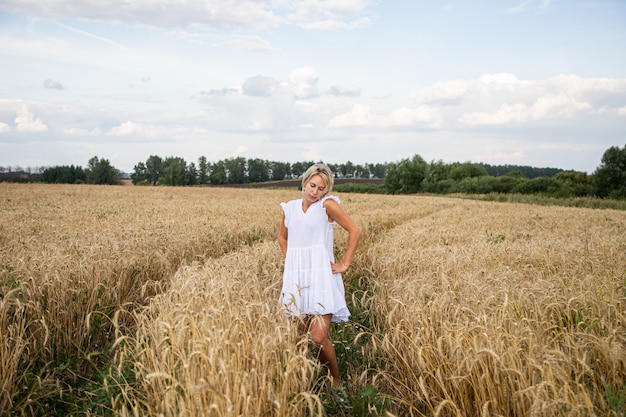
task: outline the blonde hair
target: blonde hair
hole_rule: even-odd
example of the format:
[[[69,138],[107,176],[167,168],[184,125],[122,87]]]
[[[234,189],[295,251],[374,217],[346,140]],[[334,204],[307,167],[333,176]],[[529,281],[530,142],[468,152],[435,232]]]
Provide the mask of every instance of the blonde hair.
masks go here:
[[[319,175],[322,179],[326,185],[326,187],[322,196],[323,197],[327,195],[332,189],[334,182],[334,177],[333,173],[328,166],[322,163],[317,163],[310,166],[303,175],[302,180],[302,189],[304,189],[306,183],[315,175]]]

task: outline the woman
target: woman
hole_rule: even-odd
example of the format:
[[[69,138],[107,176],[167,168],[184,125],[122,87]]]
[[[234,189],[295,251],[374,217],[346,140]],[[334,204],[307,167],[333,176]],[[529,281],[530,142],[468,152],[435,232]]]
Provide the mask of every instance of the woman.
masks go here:
[[[334,184],[333,173],[325,164],[314,164],[304,173],[302,181],[302,198],[281,204],[283,211],[279,234],[279,245],[285,257],[285,262],[281,300],[289,317],[302,317],[317,349],[319,361],[329,370],[334,390],[341,387],[337,360],[333,344],[329,337],[330,322],[347,322],[350,314],[345,301],[345,292],[341,274],[349,268],[355,254],[362,231],[353,220],[341,207],[339,199],[334,196],[327,196]],[[334,225],[338,224],[348,232],[348,243],[340,263],[335,262],[333,249]]]

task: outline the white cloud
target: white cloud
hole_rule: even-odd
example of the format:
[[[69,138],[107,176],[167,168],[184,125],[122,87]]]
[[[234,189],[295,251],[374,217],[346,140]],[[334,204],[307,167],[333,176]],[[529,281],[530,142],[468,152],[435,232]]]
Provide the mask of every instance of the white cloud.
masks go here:
[[[387,114],[377,113],[372,112],[369,106],[361,104],[355,104],[349,112],[336,116],[329,121],[328,126],[332,128],[351,127],[358,127],[381,128],[411,126],[418,126],[430,128],[437,128],[441,126],[442,120],[441,114],[435,109],[425,106],[420,106],[416,108],[410,108],[404,107],[396,109]]]
[[[617,111],[619,116],[626,116],[626,106],[622,106],[624,107],[620,107]]]
[[[545,80],[520,80],[514,74],[503,73],[484,75],[474,80],[455,80],[437,83],[432,86],[418,90],[410,96],[419,103],[425,103],[435,106],[439,105],[447,121],[457,121],[467,125],[502,125],[513,123],[518,125],[540,123],[557,120],[571,119],[580,115],[607,114],[617,110],[619,106],[626,102],[626,79],[585,79],[575,75],[561,75]]]
[[[376,100],[382,100],[387,99],[393,97],[394,93],[390,90],[382,90],[378,89],[380,90],[373,90],[369,92],[369,96],[372,98]]]
[[[293,15],[298,17],[301,20],[309,20],[321,16],[325,18],[331,18],[343,15],[358,13],[367,7],[372,2],[364,0],[308,0],[304,1],[293,1],[290,5],[294,11]]]
[[[589,103],[577,101],[571,97],[561,94],[562,95],[539,97],[535,102],[530,105],[520,102],[512,104],[503,103],[497,111],[493,112],[472,112],[464,113],[460,118],[461,122],[473,125],[493,125],[524,122],[560,118],[572,118],[578,113],[593,108]]]
[[[143,143],[147,142],[156,143],[161,143],[171,141],[188,141],[192,142],[206,138],[209,132],[205,125],[198,124],[196,120],[192,119],[183,121],[175,115],[168,118],[164,112],[162,119],[154,123],[127,121],[113,127],[104,133],[105,136],[123,138],[124,143],[129,143],[136,142]],[[96,128],[92,131],[86,131],[96,134],[100,134],[101,129]]]
[[[442,124],[442,117],[439,111],[433,107],[425,106],[420,106],[416,108],[406,108],[406,107],[393,110],[390,114],[387,126],[406,126],[419,125],[431,128],[439,128]]]
[[[625,103],[626,93],[626,79],[606,78],[583,78],[576,75],[569,74],[567,75],[559,75],[547,80],[543,83],[545,87],[561,91],[566,91],[570,94],[578,96],[585,96],[598,97],[599,94],[605,96],[609,95],[618,97],[621,103]]]
[[[464,113],[460,118],[461,122],[472,125],[492,125],[526,121],[528,118],[530,112],[528,106],[523,103],[508,104],[504,102],[498,110],[492,113],[482,112],[478,112]]]
[[[244,82],[242,86],[242,93],[246,95],[253,96],[263,96],[268,97],[273,95],[277,91],[280,86],[279,82],[270,77],[263,76],[259,75],[260,76],[250,77]]]
[[[282,20],[271,7],[271,3],[266,2],[234,1],[209,0],[205,1],[195,0],[180,2],[173,0],[157,0],[153,1],[129,0],[124,2],[124,7],[112,7],[109,2],[98,0],[87,2],[80,0],[49,0],[42,2],[35,0],[6,0],[1,8],[12,12],[45,17],[86,19],[110,22],[143,23],[152,26],[170,27],[177,26],[184,26],[196,23],[202,23],[222,28],[237,27],[263,27],[276,25]]]
[[[16,125],[16,129],[18,132],[31,133],[44,132],[48,130],[47,125],[43,122],[41,118],[35,118],[34,114],[29,111],[26,104],[22,104],[17,111],[17,115],[14,121]]]
[[[5,123],[1,122],[0,123],[0,133],[4,133],[9,131],[11,130],[9,125]]]
[[[140,123],[136,123],[131,121],[127,121],[114,127],[109,131],[109,135],[114,136],[138,136],[153,137],[157,136],[157,128],[152,125],[148,125]]]
[[[313,67],[302,67],[292,72],[289,77],[289,87],[293,95],[298,98],[303,99],[315,97],[319,94],[318,86],[319,76]]]
[[[517,128],[532,127],[542,124],[552,124],[566,120],[573,124],[581,123],[579,116],[593,117],[602,114],[617,114],[617,108],[610,103],[626,103],[626,80],[608,79],[585,79],[570,75],[563,75],[544,80],[522,80],[509,73],[486,74],[473,80],[454,80],[436,83],[411,94],[412,104],[402,102],[401,97],[381,94],[374,99],[371,92],[364,94],[356,87],[324,86],[314,67],[301,67],[290,74],[285,84],[273,78],[259,75],[246,79],[240,90],[243,95],[224,92],[238,92],[237,88],[217,90],[209,94],[202,94],[201,101],[210,104],[223,128],[235,129],[239,126],[246,130],[259,131],[294,129],[304,126],[325,126],[331,128],[358,127],[381,129],[390,128],[449,129],[471,129],[476,126],[502,126],[513,125]],[[362,102],[350,104],[349,110],[345,110],[345,100],[364,95]],[[245,96],[265,97],[267,101],[251,100]]]
[[[302,113],[307,114],[313,114],[318,112],[319,110],[319,106],[309,101],[300,100],[296,100],[294,103],[294,107],[299,111]]]
[[[494,74],[485,74],[478,79],[479,83],[490,84],[508,85],[517,84],[521,81],[513,74],[509,73],[496,73]]]
[[[325,20],[323,21],[314,21],[309,23],[301,24],[303,28],[311,30],[324,31],[340,30],[345,29],[357,29],[362,28],[367,26],[371,23],[370,19],[366,18],[362,18],[352,21]]]
[[[532,111],[531,117],[535,119],[550,118],[569,118],[573,117],[579,112],[592,109],[592,107],[590,103],[582,101],[563,92],[559,94],[539,97],[532,107],[533,113]]]
[[[363,126],[369,126],[375,124],[370,120],[377,118],[371,114],[369,106],[361,104],[355,104],[352,108],[350,112],[339,115],[330,120],[328,126],[334,128],[340,127]]]
[[[223,44],[251,52],[269,54],[274,54],[280,52],[279,50],[271,45],[271,43],[257,36],[240,36],[234,36],[223,42],[225,43]]]
[[[192,97],[201,101],[208,98],[221,96],[222,97],[232,95],[237,95],[241,91],[237,88],[229,87],[224,87],[218,89],[204,90],[200,91]]]
[[[452,102],[456,102],[461,99],[467,94],[471,82],[464,80],[452,80],[445,82],[436,82],[433,86],[421,89],[411,95],[413,99],[421,102],[430,103],[441,103],[443,104]]]
[[[331,86],[329,91],[332,95],[336,96],[355,97],[360,96],[363,88],[357,87],[345,87],[335,85]]]
[[[44,87],[48,89],[54,89],[63,90],[64,88],[64,86],[59,82],[55,81],[51,79],[46,79],[44,82]]]
[[[100,129],[99,128],[89,129],[80,128],[74,127],[67,127],[63,128],[63,133],[74,136],[96,136],[101,134],[102,133]]]
[[[519,80],[515,75],[507,73],[499,73],[495,74],[486,74],[474,80],[451,80],[443,82],[438,82],[429,87],[421,88],[410,95],[417,102],[447,105],[445,104],[460,104],[464,101],[473,100],[479,100],[483,102],[500,101],[504,94],[516,94],[525,95],[533,85],[533,82]]]
[[[294,0],[279,1],[265,0],[256,1],[242,0],[191,0],[182,2],[175,0],[125,0],[122,8],[106,1],[98,0],[86,2],[79,0],[5,0],[0,6],[0,10],[35,16],[91,20],[119,23],[142,23],[150,26],[165,27],[183,27],[196,24],[225,29],[247,28],[258,29],[288,25],[298,25],[305,28],[326,29],[361,27],[368,22],[367,17],[358,17],[369,6],[369,2],[356,0],[331,1],[323,0],[310,0],[306,1]]]

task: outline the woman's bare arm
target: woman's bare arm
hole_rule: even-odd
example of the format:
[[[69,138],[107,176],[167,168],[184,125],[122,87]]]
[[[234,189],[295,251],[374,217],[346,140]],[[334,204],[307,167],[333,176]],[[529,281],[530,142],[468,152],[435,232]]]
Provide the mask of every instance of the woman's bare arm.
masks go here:
[[[342,208],[337,202],[331,199],[328,199],[323,203],[327,214],[330,220],[335,221],[348,232],[348,244],[342,260],[340,263],[330,264],[334,273],[345,272],[351,264],[357,249],[361,234],[361,229],[354,221]]]
[[[279,245],[284,256],[286,256],[287,250],[288,229],[285,225],[285,216],[283,212],[281,223],[280,226],[278,239]]]

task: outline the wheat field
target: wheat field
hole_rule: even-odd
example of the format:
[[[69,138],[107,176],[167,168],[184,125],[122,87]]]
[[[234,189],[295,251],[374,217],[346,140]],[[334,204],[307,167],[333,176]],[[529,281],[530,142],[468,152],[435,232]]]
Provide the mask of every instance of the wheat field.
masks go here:
[[[621,416],[626,412],[626,212],[473,201],[440,197],[339,194],[343,205],[364,231],[360,246],[350,270],[344,276],[352,319],[331,329],[350,406],[338,407],[328,393],[326,375],[297,336],[297,325],[284,318],[277,303],[282,275],[282,256],[277,243],[280,202],[299,197],[299,190],[0,184],[0,415],[234,416]],[[336,231],[336,251],[342,254],[346,234]]]

